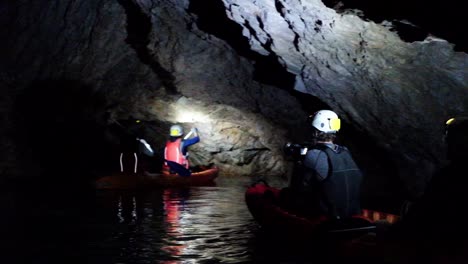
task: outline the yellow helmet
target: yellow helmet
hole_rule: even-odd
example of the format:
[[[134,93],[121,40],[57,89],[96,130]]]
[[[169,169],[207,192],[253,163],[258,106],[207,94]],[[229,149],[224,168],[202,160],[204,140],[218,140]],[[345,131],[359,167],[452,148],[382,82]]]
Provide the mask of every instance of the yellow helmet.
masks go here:
[[[327,133],[335,133],[340,130],[341,122],[336,113],[330,110],[320,110],[313,115],[312,120],[312,126],[319,130],[320,131]]]
[[[468,156],[466,151],[468,148],[468,117],[464,116],[452,118],[446,122],[445,133],[444,137],[447,148],[447,156],[449,160],[465,161]]]
[[[450,137],[459,141],[462,139],[468,139],[468,117],[466,116],[461,116],[459,117],[450,118],[450,119],[446,121],[445,126],[445,135],[446,139]]]
[[[181,125],[172,125],[170,128],[170,136],[174,137],[178,137],[183,135],[183,129]]]

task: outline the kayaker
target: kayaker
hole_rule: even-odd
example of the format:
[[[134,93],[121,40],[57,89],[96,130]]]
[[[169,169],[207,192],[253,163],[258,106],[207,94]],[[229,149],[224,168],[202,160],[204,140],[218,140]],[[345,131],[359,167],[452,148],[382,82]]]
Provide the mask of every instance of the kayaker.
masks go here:
[[[309,120],[313,128],[313,137],[316,143],[310,148],[304,151],[305,154],[304,159],[301,163],[302,169],[300,174],[295,175],[294,186],[284,189],[282,195],[286,199],[292,203],[290,209],[307,216],[327,216],[337,219],[350,217],[361,213],[360,201],[360,196],[362,177],[362,172],[355,162],[350,152],[346,147],[334,143],[341,124],[337,114],[330,110],[321,110],[310,116]]]
[[[175,124],[170,127],[169,139],[166,143],[164,152],[164,156],[165,160],[172,161],[184,166],[187,170],[191,167],[188,159],[189,154],[188,151],[188,147],[197,143],[201,140],[200,139],[197,128],[192,128],[188,134],[183,137],[184,133],[183,127],[179,124]],[[165,161],[163,170],[170,170],[168,165]]]
[[[468,185],[468,179],[465,171],[468,158],[468,116],[451,118],[445,124],[444,142],[446,149],[446,164],[439,169],[431,178],[421,197],[412,203],[405,215],[403,215],[402,219],[391,231],[403,236],[405,240],[415,239],[434,246],[447,246],[453,242],[468,241],[468,211],[465,206],[468,202],[468,193],[466,189]]]
[[[468,193],[466,189],[468,179],[465,171],[468,158],[468,117],[454,117],[445,122],[444,144],[446,148],[445,157],[445,164],[438,169],[431,178],[421,197],[411,201],[411,205],[405,207],[401,218],[384,233],[381,247],[386,249],[384,258],[392,257],[395,263],[428,263],[436,259],[440,263],[465,263],[468,258],[466,247],[468,239],[468,211],[466,207],[468,200]]]
[[[151,146],[146,140],[142,138],[144,133],[144,129],[141,120],[133,118],[128,119],[119,121],[113,120],[112,124],[115,131],[119,137],[119,150],[120,172],[126,172],[137,173],[139,166],[139,159],[140,153],[150,157],[154,157],[154,152]]]

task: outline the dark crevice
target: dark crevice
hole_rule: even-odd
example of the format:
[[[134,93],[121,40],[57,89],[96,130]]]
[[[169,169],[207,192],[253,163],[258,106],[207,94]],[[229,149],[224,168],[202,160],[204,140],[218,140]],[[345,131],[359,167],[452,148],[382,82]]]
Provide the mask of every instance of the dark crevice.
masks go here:
[[[315,21],[315,25],[314,30],[317,32],[315,33],[319,33],[321,32],[322,22],[321,20],[317,20]]]
[[[150,42],[149,37],[152,27],[151,20],[141,9],[137,4],[130,0],[118,0],[119,4],[124,8],[127,18],[127,37],[126,41],[136,52],[141,62],[149,66],[158,77],[160,77],[163,84],[167,92],[171,94],[177,93],[177,89],[174,83],[175,77],[156,60],[153,59],[150,51],[147,46]]]
[[[262,20],[261,17],[257,16],[256,17],[258,24],[259,22],[259,27],[263,30],[264,29],[264,25]]]
[[[198,28],[225,41],[236,50],[239,55],[247,58],[255,62],[254,80],[266,84],[275,86],[289,91],[293,91],[295,76],[289,72],[279,63],[277,56],[271,53],[267,56],[264,56],[251,50],[248,39],[242,35],[242,27],[227,17],[225,7],[221,0],[191,0],[188,11],[198,16],[197,23]],[[266,42],[264,48],[268,49],[272,42]],[[254,35],[255,33],[252,29],[251,34]]]
[[[262,56],[262,60],[256,60],[255,65],[256,70],[254,76],[254,80],[262,83],[274,86],[291,91],[294,90],[295,76],[292,74],[286,71],[284,67],[278,62],[278,57],[274,53],[270,53],[270,55],[266,56]]]
[[[268,51],[270,54],[275,52],[271,51],[272,41],[271,35],[267,34],[268,37],[265,43],[265,44],[262,45],[264,49]],[[251,33],[252,36],[255,36],[256,34],[255,30],[252,28],[248,22],[247,20],[244,26],[248,28]],[[258,16],[256,16],[257,20],[258,24],[259,22],[259,26],[263,31],[264,29],[264,25],[262,19]]]
[[[417,26],[412,24],[405,21],[394,21],[392,22],[393,26],[391,30],[391,31],[395,31],[403,41],[408,42],[420,41],[425,39],[429,34],[429,32]]]
[[[255,31],[250,24],[249,21],[245,21],[243,24],[244,27],[249,31],[250,35],[256,39],[257,41],[261,43],[262,42],[258,39]],[[268,39],[265,44],[262,44],[263,48],[269,51],[270,53],[271,49],[270,51],[271,42],[270,39]],[[254,59],[258,56],[255,54],[252,55],[256,57],[251,57]],[[260,24],[260,28],[264,29],[263,28],[263,24]]]
[[[198,28],[225,41],[237,51],[242,56],[252,59],[256,57],[256,53],[250,50],[250,46],[247,38],[242,35],[242,27],[228,18],[222,1],[218,0],[191,0],[189,6],[188,11],[198,16],[197,22],[196,20]]]
[[[248,148],[244,150],[246,151],[271,151],[271,149],[264,147],[262,148]]]
[[[276,0],[275,1],[275,7],[278,13],[280,13],[283,18],[285,15],[284,11],[284,7],[282,3],[280,1]]]
[[[300,52],[299,43],[300,36],[299,35],[294,29],[293,25],[291,25],[291,22],[286,19],[285,16],[284,7],[281,2],[277,1],[275,1],[275,6],[278,13],[280,13],[283,18],[285,18],[285,20],[288,24],[289,29],[294,33],[294,39],[293,41],[296,51]],[[300,20],[303,22],[304,22],[302,19]],[[260,18],[259,21],[261,21]],[[262,28],[263,30],[263,25]]]
[[[294,41],[293,39],[294,46],[296,50],[296,51],[300,52],[299,42],[300,38],[299,34],[295,32],[294,33]]]

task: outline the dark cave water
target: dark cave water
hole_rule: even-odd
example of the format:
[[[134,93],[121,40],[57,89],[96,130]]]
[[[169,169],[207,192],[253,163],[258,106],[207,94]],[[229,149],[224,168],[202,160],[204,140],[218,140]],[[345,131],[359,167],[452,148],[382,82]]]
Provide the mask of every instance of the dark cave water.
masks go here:
[[[143,191],[101,191],[91,190],[87,192],[68,190],[12,190],[0,192],[0,209],[2,213],[0,224],[2,251],[0,263],[191,263],[298,263],[302,257],[282,246],[280,241],[275,241],[267,238],[253,220],[245,204],[244,193],[250,183],[246,180],[230,180],[228,183],[209,187],[174,188]]]

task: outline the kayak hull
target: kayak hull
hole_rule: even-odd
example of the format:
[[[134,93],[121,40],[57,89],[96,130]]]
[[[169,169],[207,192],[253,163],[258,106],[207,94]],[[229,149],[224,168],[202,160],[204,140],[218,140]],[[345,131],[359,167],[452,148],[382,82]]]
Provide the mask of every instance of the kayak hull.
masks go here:
[[[278,205],[280,193],[280,189],[272,187],[262,183],[258,183],[249,187],[245,194],[245,199],[248,209],[255,220],[261,227],[269,232],[290,240],[297,241],[309,240],[320,237],[338,237],[342,238],[359,236],[376,230],[376,222],[383,219],[378,218],[386,215],[382,213],[377,214],[365,209],[361,215],[357,215],[345,220],[332,220],[324,216],[313,218],[307,218],[289,212]]]
[[[177,174],[171,174],[166,171],[159,173],[153,173],[145,172],[141,174],[119,174],[102,177],[95,181],[95,187],[98,189],[131,189],[146,188],[163,187],[186,186],[197,186],[210,185],[214,184],[214,180],[218,177],[219,168],[213,167],[198,172],[194,172],[189,176],[185,177]]]

